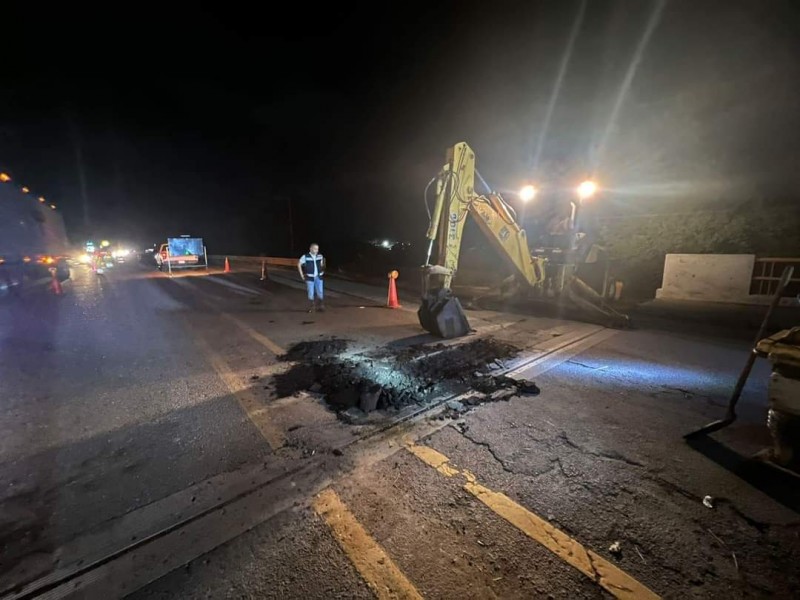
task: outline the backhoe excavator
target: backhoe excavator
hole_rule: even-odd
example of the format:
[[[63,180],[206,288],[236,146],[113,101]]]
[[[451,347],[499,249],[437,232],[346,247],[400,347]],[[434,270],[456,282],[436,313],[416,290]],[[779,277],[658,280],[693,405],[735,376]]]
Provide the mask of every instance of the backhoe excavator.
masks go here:
[[[618,327],[627,325],[628,318],[610,307],[603,297],[576,275],[578,267],[591,253],[580,247],[581,236],[576,227],[580,201],[571,202],[571,213],[565,224],[567,246],[545,248],[532,255],[525,230],[520,227],[514,210],[498,193],[490,190],[477,171],[475,154],[466,142],[459,142],[448,150],[446,164],[431,184],[435,183],[436,197],[426,237],[429,241],[425,263],[422,268],[423,294],[418,316],[422,328],[439,337],[450,338],[466,335],[471,329],[460,302],[452,293],[451,284],[457,273],[464,225],[468,214],[474,218],[478,226],[513,271],[509,282],[514,294],[569,306],[572,313],[578,313],[587,319]],[[485,194],[476,193],[476,176],[487,190]],[[436,264],[431,264],[436,249]]]

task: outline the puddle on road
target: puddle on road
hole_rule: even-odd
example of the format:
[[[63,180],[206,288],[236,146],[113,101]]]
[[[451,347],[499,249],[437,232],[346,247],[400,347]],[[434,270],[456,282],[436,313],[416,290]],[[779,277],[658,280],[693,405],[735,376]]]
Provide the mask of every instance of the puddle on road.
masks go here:
[[[330,407],[340,413],[356,406],[368,412],[372,410],[400,409],[413,404],[423,405],[438,397],[471,389],[476,390],[475,399],[471,403],[476,404],[493,399],[489,395],[499,390],[517,388],[519,383],[496,373],[505,366],[503,361],[517,355],[520,349],[488,337],[454,345],[442,344],[394,348],[384,347],[368,350],[356,346],[348,340],[333,339],[304,342],[292,346],[281,359],[295,363],[289,370],[274,377],[275,389],[278,397],[289,396],[304,391],[322,394]]]

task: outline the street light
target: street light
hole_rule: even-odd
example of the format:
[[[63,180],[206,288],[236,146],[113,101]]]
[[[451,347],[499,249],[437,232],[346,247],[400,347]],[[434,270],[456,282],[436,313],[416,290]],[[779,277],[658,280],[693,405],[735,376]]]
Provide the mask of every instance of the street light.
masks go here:
[[[526,185],[521,188],[518,194],[521,200],[526,203],[535,198],[537,193],[537,189],[532,185]]]
[[[0,172],[0,182],[4,182],[3,183],[11,181],[11,177],[8,174]]]
[[[576,191],[578,196],[581,200],[585,200],[590,198],[594,196],[598,189],[598,185],[594,181],[590,180],[585,180],[578,186]]]

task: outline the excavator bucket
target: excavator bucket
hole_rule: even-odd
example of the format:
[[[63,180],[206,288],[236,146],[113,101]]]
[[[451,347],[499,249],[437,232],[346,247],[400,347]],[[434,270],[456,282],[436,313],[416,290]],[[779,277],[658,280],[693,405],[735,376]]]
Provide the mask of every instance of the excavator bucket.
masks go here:
[[[578,277],[572,277],[565,288],[567,298],[590,320],[602,322],[609,327],[620,328],[628,328],[631,324],[628,316],[617,311],[610,307],[596,291]]]
[[[459,301],[452,293],[451,289],[441,288],[424,294],[418,313],[419,321],[422,327],[433,335],[444,338],[452,338],[464,336],[471,331],[467,318]]]

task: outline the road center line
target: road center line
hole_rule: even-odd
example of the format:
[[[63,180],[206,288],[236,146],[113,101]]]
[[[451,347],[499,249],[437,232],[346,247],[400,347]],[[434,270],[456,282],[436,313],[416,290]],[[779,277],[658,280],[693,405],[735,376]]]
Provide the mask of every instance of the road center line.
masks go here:
[[[255,395],[250,387],[232,370],[221,356],[203,339],[199,335],[195,335],[195,342],[204,353],[217,374],[232,394],[237,400],[247,416],[265,439],[274,452],[285,444],[285,436],[271,421],[263,404]]]
[[[265,335],[259,332],[242,320],[226,312],[221,312],[220,316],[232,322],[253,339],[264,346],[277,356],[284,355],[286,351]]]
[[[272,295],[272,293],[265,290],[261,290],[245,286],[223,278],[209,277],[205,280],[225,287],[236,293],[243,295],[256,296]]]
[[[423,599],[414,586],[399,569],[384,550],[371,536],[357,520],[333,489],[329,488],[320,493],[315,499],[313,505],[314,509],[326,522],[333,532],[337,541],[364,580],[379,599]]]
[[[285,350],[265,335],[259,332],[242,320],[227,312],[221,311],[217,305],[206,299],[197,297],[197,301],[214,311],[217,311],[220,316],[232,322],[253,339],[268,349],[277,356],[285,354]],[[178,284],[184,284],[186,283],[177,279]]]
[[[478,483],[474,475],[466,470],[461,470],[450,465],[449,458],[428,446],[409,444],[406,448],[417,458],[446,477],[462,476],[466,480],[463,487],[491,510],[529,537],[543,546],[567,563],[591,579],[615,597],[626,600],[654,600],[660,597],[644,585],[593,551],[586,548],[579,542],[500,492],[496,492]]]

